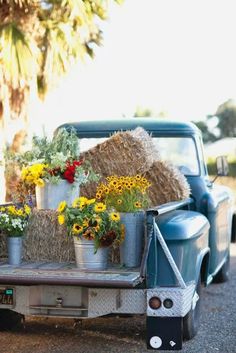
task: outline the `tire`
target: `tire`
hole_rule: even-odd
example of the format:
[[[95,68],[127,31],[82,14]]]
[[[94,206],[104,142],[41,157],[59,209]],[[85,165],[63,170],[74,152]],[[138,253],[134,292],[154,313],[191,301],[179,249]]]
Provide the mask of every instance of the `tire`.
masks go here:
[[[228,281],[229,280],[230,268],[230,255],[228,254],[225,262],[217,274],[214,278],[214,283],[223,283]]]
[[[233,214],[232,222],[231,237],[231,241],[232,243],[236,243],[236,213]]]
[[[11,330],[15,329],[21,326],[24,316],[11,310],[7,309],[0,309],[0,331]]]
[[[196,288],[196,293],[198,294],[199,298],[194,309],[191,308],[191,309],[188,313],[183,319],[183,339],[185,340],[189,340],[193,338],[197,333],[200,325],[201,302],[201,278],[199,275],[199,279]]]

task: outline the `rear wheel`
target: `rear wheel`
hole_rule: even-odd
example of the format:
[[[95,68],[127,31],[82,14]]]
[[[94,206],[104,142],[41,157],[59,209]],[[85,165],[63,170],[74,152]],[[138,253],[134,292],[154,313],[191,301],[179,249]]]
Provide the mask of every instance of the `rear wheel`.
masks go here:
[[[22,322],[23,322],[24,316],[11,310],[7,309],[0,309],[0,331],[14,329],[20,326],[21,326]]]
[[[214,278],[214,282],[216,283],[220,283],[227,282],[229,280],[230,266],[230,253],[229,255],[228,253],[227,258],[224,264],[221,268],[220,270]]]
[[[200,323],[201,302],[201,278],[199,275],[199,278],[194,295],[196,300],[195,307],[192,307],[188,314],[183,318],[183,339],[188,340],[192,339],[197,333]]]

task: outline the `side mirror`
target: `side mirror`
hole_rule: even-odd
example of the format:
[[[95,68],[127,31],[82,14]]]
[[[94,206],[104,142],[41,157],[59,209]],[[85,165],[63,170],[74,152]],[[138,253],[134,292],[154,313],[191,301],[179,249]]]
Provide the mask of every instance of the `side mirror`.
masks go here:
[[[227,157],[225,156],[218,156],[216,159],[217,175],[218,176],[227,176],[229,172],[229,168],[227,160]]]

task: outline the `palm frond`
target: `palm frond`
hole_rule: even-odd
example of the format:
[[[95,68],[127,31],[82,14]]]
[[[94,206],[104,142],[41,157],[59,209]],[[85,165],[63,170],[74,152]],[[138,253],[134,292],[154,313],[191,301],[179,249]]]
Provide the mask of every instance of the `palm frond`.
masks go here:
[[[0,54],[1,70],[3,71],[2,75],[7,83],[11,85],[14,89],[24,86],[26,82],[32,81],[32,78],[36,76],[37,68],[37,48],[33,41],[26,37],[26,36],[22,31],[17,28],[15,24],[8,24],[8,25],[0,27]]]

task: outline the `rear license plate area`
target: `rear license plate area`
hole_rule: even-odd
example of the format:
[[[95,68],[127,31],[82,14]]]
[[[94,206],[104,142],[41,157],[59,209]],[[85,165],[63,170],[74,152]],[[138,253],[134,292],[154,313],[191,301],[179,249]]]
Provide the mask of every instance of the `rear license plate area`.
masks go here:
[[[0,307],[10,307],[14,306],[14,289],[12,288],[0,287]]]

